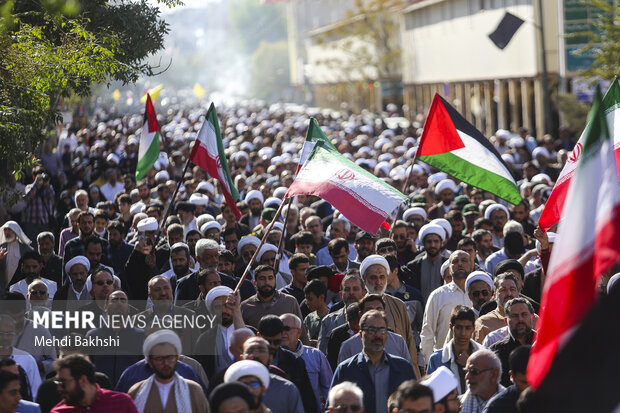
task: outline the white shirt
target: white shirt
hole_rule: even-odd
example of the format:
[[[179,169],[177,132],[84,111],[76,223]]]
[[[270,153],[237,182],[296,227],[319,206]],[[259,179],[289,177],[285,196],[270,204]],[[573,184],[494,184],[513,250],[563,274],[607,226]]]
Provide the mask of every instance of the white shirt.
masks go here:
[[[41,378],[38,367],[36,361],[33,356],[26,352],[17,348],[13,347],[13,351],[10,357],[12,359],[19,365],[23,368],[25,372],[28,379],[33,397],[36,397],[38,389],[41,383]]]
[[[114,201],[114,198],[116,194],[124,190],[124,184],[121,184],[123,183],[117,181],[114,186],[109,183],[111,182],[109,182],[102,186],[100,188],[101,193],[103,194],[106,199],[110,201]]]
[[[436,289],[429,295],[424,314],[421,335],[421,350],[427,365],[433,352],[443,348],[449,330],[450,316],[453,309],[458,305],[464,305],[468,307],[472,307],[472,303],[467,294],[456,285],[454,281]]]
[[[175,380],[173,380],[168,383],[162,383],[155,379],[154,381],[157,386],[162,404],[162,409],[165,409],[166,405],[170,392],[171,389],[174,384]]]

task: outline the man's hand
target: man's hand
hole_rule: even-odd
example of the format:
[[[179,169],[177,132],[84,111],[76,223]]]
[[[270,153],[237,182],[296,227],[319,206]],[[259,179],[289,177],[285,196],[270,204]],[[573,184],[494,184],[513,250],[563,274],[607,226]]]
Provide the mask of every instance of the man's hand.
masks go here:
[[[0,248],[0,261],[3,260],[7,257],[8,253],[7,249],[5,248]]]
[[[540,242],[541,246],[541,250],[547,250],[549,247],[548,237],[547,233],[543,231],[540,227],[536,227],[536,228],[534,232],[534,237]]]
[[[226,305],[230,307],[233,311],[237,311],[240,310],[240,306],[241,300],[239,291],[235,292],[232,292],[228,294],[226,302]]]
[[[457,364],[465,368],[467,360],[468,359],[470,355],[469,352],[465,351],[460,353],[459,353],[456,359]]]

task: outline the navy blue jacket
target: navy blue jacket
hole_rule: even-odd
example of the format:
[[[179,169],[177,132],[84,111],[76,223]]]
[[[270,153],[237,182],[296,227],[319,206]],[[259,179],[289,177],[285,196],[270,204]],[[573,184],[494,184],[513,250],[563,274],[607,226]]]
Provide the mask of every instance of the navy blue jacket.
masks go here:
[[[364,352],[360,353],[346,360],[339,364],[334,374],[330,388],[344,381],[350,381],[355,383],[363,391],[364,397],[364,404],[366,413],[374,413],[376,404],[375,395],[375,389],[367,363],[364,357]],[[385,353],[389,364],[389,377],[388,394],[393,393],[402,382],[416,378],[412,365],[403,358]]]

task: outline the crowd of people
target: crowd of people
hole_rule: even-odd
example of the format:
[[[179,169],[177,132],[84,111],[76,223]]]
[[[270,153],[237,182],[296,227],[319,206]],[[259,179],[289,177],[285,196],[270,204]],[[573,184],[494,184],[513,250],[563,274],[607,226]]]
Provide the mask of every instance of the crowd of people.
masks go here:
[[[523,202],[514,206],[419,162],[412,164],[424,117],[389,127],[384,119],[394,114],[353,114],[346,111],[289,111],[284,107],[264,108],[242,107],[219,108],[222,135],[232,179],[241,196],[235,207],[244,215],[238,220],[212,177],[194,164],[183,174],[193,143],[206,115],[205,109],[171,106],[158,117],[162,126],[161,155],[144,179],[135,180],[142,115],[108,116],[82,128],[70,128],[41,149],[39,164],[5,189],[0,207],[0,306],[0,412],[271,412],[275,413],[358,412],[524,412],[534,399],[526,375],[530,347],[534,340],[542,291],[555,233],[537,229],[537,218],[575,142],[564,129],[557,140],[548,134],[538,141],[523,129],[514,134],[500,129],[489,139],[517,179]],[[410,200],[389,219],[391,227],[373,235],[361,230],[327,202],[311,195],[284,199],[296,172],[310,114],[316,118],[324,133],[344,156],[406,194]],[[88,312],[102,317],[129,316],[152,322],[145,328],[99,325],[94,328],[35,327],[33,320],[51,311]],[[213,317],[214,322],[205,328],[153,327],[153,321],[171,315]],[[86,353],[77,342],[118,337],[123,351],[110,342]]]

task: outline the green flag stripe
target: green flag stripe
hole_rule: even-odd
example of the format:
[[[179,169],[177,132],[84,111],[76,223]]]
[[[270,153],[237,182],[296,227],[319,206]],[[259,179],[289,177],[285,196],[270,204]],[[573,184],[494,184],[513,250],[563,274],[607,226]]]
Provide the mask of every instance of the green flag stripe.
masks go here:
[[[142,158],[138,161],[136,169],[136,180],[140,180],[144,178],[148,172],[153,166],[157,160],[159,156],[160,151],[159,134],[159,130],[154,136],[150,146]]]
[[[418,159],[453,176],[458,176],[460,180],[474,186],[492,193],[503,199],[516,205],[522,201],[521,195],[513,182],[501,176],[481,167],[466,161],[459,157],[449,152],[437,155],[419,157]]]

